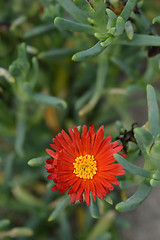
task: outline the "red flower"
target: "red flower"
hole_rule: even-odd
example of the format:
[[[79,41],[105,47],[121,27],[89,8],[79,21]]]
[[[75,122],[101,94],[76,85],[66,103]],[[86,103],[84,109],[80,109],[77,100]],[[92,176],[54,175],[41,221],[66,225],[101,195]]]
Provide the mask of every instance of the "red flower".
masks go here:
[[[90,191],[95,202],[97,195],[102,201],[106,194],[110,194],[108,193],[115,188],[111,184],[118,185],[119,183],[115,175],[121,175],[125,174],[125,172],[120,164],[116,163],[113,155],[119,152],[123,148],[122,144],[118,145],[118,141],[110,143],[112,138],[111,135],[107,136],[103,141],[104,131],[104,126],[100,127],[95,135],[94,124],[92,124],[87,132],[87,125],[83,125],[81,137],[76,125],[73,130],[69,128],[69,136],[63,129],[53,140],[54,144],[50,144],[50,147],[54,149],[55,151],[46,148],[47,153],[53,158],[47,160],[45,167],[50,175],[46,178],[53,180],[56,185],[52,189],[53,192],[59,190],[62,194],[69,189],[68,195],[70,193],[71,204],[74,204],[77,199],[82,203],[83,199],[83,193],[85,193],[85,199],[87,206],[90,206]]]

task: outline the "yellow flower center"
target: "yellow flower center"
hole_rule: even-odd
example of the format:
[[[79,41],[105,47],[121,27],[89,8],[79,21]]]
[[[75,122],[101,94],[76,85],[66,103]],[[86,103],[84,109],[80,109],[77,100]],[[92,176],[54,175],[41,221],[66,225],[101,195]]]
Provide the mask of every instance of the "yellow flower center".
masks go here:
[[[85,182],[87,178],[88,179],[93,179],[93,177],[96,173],[97,169],[97,162],[95,160],[93,155],[92,155],[86,154],[88,155],[78,157],[76,158],[74,164],[73,162],[74,168],[73,174],[74,172],[76,176],[84,179]]]

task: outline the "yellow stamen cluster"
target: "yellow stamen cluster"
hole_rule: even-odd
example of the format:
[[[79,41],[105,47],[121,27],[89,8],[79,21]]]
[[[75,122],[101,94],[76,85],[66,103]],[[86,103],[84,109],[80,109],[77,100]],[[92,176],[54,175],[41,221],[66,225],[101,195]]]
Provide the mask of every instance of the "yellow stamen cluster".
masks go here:
[[[95,160],[93,155],[86,154],[88,155],[78,157],[76,158],[74,164],[73,162],[74,168],[73,174],[74,172],[76,176],[80,178],[83,178],[85,182],[88,179],[93,179],[93,176],[96,174],[97,170],[97,162]]]

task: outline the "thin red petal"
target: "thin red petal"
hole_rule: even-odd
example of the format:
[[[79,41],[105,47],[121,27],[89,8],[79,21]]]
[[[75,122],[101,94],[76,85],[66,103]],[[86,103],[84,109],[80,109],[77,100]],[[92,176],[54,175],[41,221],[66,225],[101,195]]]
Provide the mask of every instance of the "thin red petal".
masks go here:
[[[76,193],[74,193],[70,195],[70,200],[71,204],[74,204],[76,200]]]
[[[100,128],[99,129],[97,132],[94,143],[93,150],[93,152],[92,150],[94,157],[98,151],[103,139],[104,135],[104,126],[103,126]]]
[[[74,130],[76,143],[80,154],[82,155],[84,151],[83,152],[83,148],[81,140],[80,134],[77,127],[75,126],[74,125]]]
[[[57,156],[57,152],[52,151],[54,150],[46,149],[46,152],[51,156],[54,158],[57,158],[58,154]]]
[[[89,181],[87,180],[85,184],[85,199],[87,206],[90,206],[90,194]]]

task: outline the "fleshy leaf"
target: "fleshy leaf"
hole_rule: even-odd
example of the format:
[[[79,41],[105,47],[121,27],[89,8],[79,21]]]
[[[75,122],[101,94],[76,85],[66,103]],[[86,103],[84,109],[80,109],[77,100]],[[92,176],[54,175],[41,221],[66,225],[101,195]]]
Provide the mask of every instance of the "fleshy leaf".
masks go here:
[[[35,167],[45,164],[45,163],[48,158],[48,156],[44,156],[44,157],[33,158],[28,161],[28,165],[32,167]]]
[[[120,15],[122,17],[123,17],[124,20],[127,21],[131,14],[135,6],[136,6],[137,0],[128,0],[123,10]]]
[[[103,51],[106,47],[107,46],[102,47],[101,45],[101,41],[100,41],[97,43],[92,47],[84,51],[79,52],[73,55],[72,60],[75,61],[83,61],[93,57],[97,55]]]
[[[99,218],[100,216],[99,208],[97,204],[97,202],[94,202],[92,196],[91,198],[91,204],[89,208],[91,216],[94,218]]]
[[[87,15],[82,11],[70,0],[58,0],[58,1],[67,12],[70,13],[71,16],[76,20],[81,23],[82,23],[86,24],[87,20]]]
[[[116,25],[116,29],[115,36],[118,36],[122,34],[124,30],[125,26],[125,22],[123,18],[120,16],[117,18]]]
[[[53,96],[50,96],[42,94],[39,93],[38,95],[38,93],[33,95],[32,94],[31,99],[32,101],[38,104],[44,104],[42,105],[52,106],[56,108],[63,109],[65,109],[67,107],[67,103],[63,100]]]
[[[141,34],[134,34],[132,41],[131,39],[130,41],[126,35],[126,37],[124,36],[120,36],[118,40],[118,43],[121,44],[133,46],[160,46],[160,36],[149,35]]]
[[[77,7],[87,14],[88,16],[93,17],[93,16],[95,12],[93,8],[91,7],[90,3],[86,0],[73,0],[73,1]]]
[[[116,23],[117,16],[116,15],[113,11],[107,8],[106,11],[109,18],[108,20],[107,27],[108,30],[113,27],[115,27]]]
[[[65,196],[58,204],[51,214],[48,219],[48,221],[52,221],[58,217],[67,206],[69,203],[69,196]]]
[[[46,25],[42,25],[32,29],[24,34],[24,38],[27,39],[34,38],[44,34],[47,34],[53,31],[54,29],[55,31],[55,26],[52,24],[44,24]]]
[[[68,30],[76,32],[84,32],[92,34],[96,31],[95,28],[89,25],[85,24],[78,23],[70,20],[58,17],[56,17],[54,21],[55,26],[61,30]]]
[[[147,85],[147,94],[148,110],[148,114],[149,128],[150,132],[156,137],[160,132],[159,119],[159,111],[157,102],[156,97],[156,95],[154,89],[151,85]]]
[[[114,156],[118,163],[119,163],[128,171],[133,174],[135,174],[143,177],[150,178],[151,178],[153,173],[137,166],[136,166],[129,162],[121,156],[118,154],[114,154]]]
[[[160,16],[155,17],[152,21],[152,24],[159,23],[160,23]]]
[[[125,24],[125,30],[126,34],[130,41],[131,39],[132,41],[134,34],[134,30],[131,22],[129,21],[128,20]]]
[[[121,212],[129,211],[134,209],[140,205],[148,196],[150,193],[152,189],[152,187],[147,183],[143,182],[139,187],[135,193],[129,198],[126,201],[118,203],[116,206],[116,210],[120,211]]]
[[[68,48],[60,48],[56,49],[52,49],[48,51],[42,52],[38,55],[39,60],[40,59],[53,60],[55,60],[60,59],[68,57],[71,57],[74,52],[74,49]]]
[[[145,149],[148,155],[150,153],[151,147],[153,144],[155,140],[154,138],[149,131],[148,131],[143,128],[136,128],[134,129],[135,137],[135,138],[139,137],[140,140],[141,138],[141,142],[142,142]]]

